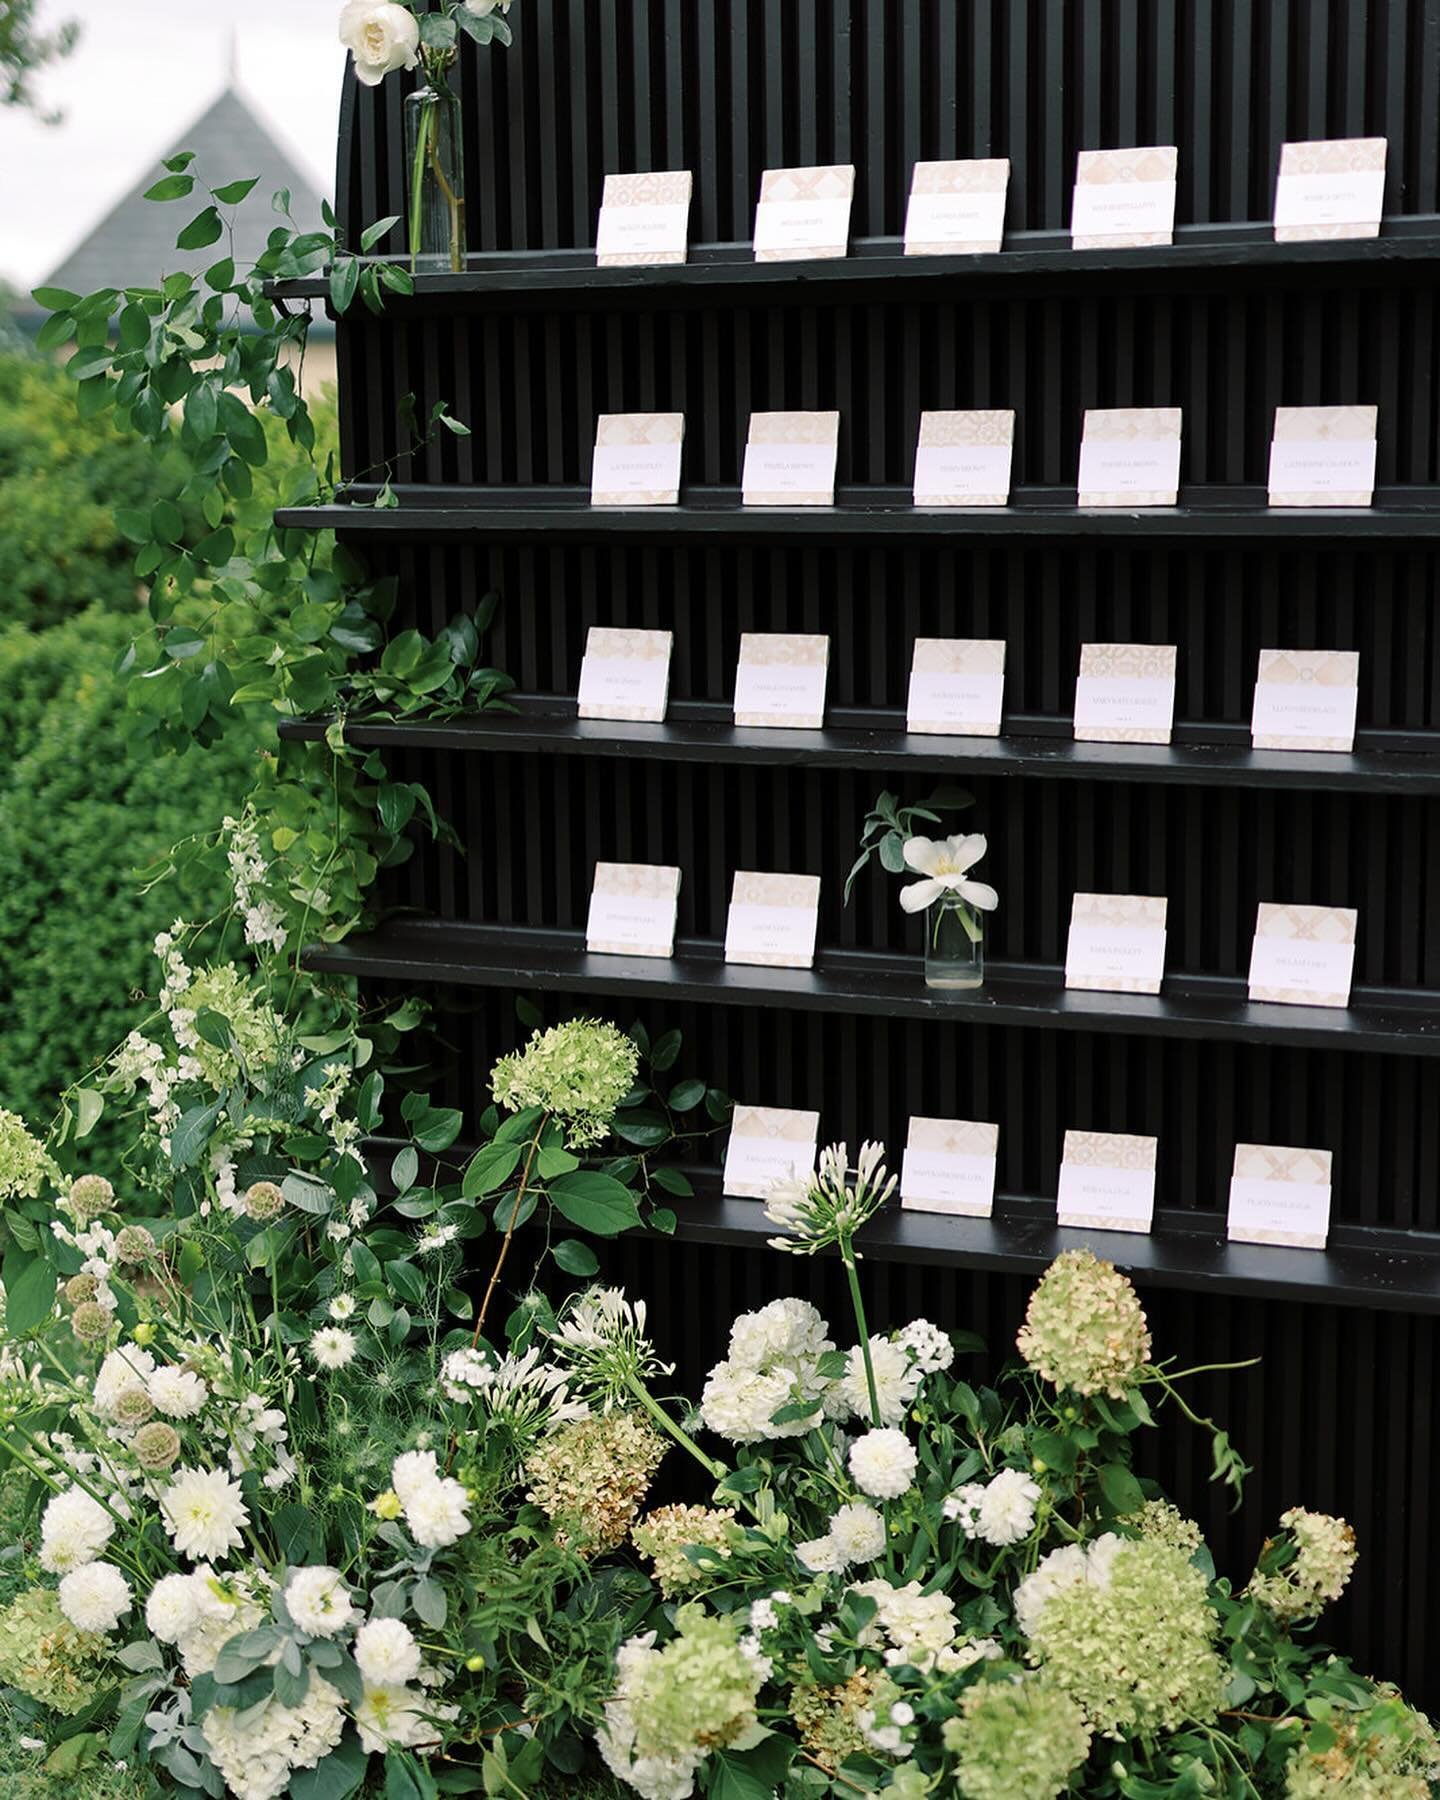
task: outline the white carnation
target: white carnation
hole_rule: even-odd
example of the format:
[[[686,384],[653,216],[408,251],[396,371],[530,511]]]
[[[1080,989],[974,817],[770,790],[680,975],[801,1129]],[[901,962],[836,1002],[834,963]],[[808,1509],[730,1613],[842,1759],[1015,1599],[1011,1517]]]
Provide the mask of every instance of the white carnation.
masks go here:
[[[188,1419],[202,1411],[208,1397],[207,1385],[196,1373],[178,1367],[166,1366],[156,1369],[148,1378],[146,1389],[152,1402],[158,1411],[173,1419]]]
[[[67,1619],[79,1630],[103,1634],[114,1630],[119,1621],[131,1609],[132,1599],[130,1585],[119,1569],[102,1562],[96,1562],[71,1571],[60,1580],[58,1591],[59,1604]]]
[[[145,1617],[147,1627],[152,1635],[164,1644],[175,1645],[196,1628],[201,1616],[194,1585],[201,1578],[197,1572],[191,1575],[173,1573],[163,1577],[152,1589],[146,1604]]]
[[[87,1492],[78,1487],[73,1487],[51,1498],[42,1517],[40,1558],[41,1566],[50,1573],[63,1574],[95,1561],[103,1554],[111,1536],[114,1523],[108,1511]]]
[[[850,1449],[849,1464],[852,1476],[862,1491],[876,1498],[893,1499],[906,1492],[912,1484],[918,1460],[915,1448],[902,1432],[889,1428],[870,1431],[856,1440]]]
[[[798,1559],[809,1570],[817,1574],[836,1573],[842,1566],[840,1547],[832,1534],[828,1533],[823,1536],[797,1544],[795,1552]]]
[[[350,1593],[338,1571],[324,1564],[297,1569],[291,1576],[285,1588],[285,1605],[295,1625],[309,1637],[330,1637],[345,1629],[355,1616]]]
[[[175,1549],[192,1561],[216,1562],[241,1545],[248,1516],[240,1486],[220,1470],[203,1470],[181,1467],[160,1499],[161,1512]]]
[[[1041,1497],[1041,1488],[1021,1470],[1003,1469],[987,1485],[978,1511],[977,1534],[990,1545],[1002,1548],[1027,1538],[1035,1523],[1036,1507]]]
[[[821,1420],[822,1409],[817,1399],[814,1412],[780,1425],[772,1423],[774,1414],[793,1403],[808,1402],[814,1395],[797,1389],[796,1370],[784,1366],[765,1372],[738,1367],[727,1360],[711,1370],[701,1396],[701,1416],[707,1428],[739,1444],[803,1435]]]
[[[398,1619],[371,1619],[361,1626],[355,1637],[354,1658],[367,1685],[371,1687],[395,1687],[414,1680],[420,1673],[421,1660],[419,1647],[408,1627]]]
[[[739,1315],[731,1325],[728,1362],[742,1369],[765,1370],[779,1362],[793,1367],[801,1362],[812,1362],[835,1347],[828,1335],[828,1326],[820,1313],[806,1301],[791,1297],[774,1300],[755,1312]]]
[[[886,1531],[884,1519],[878,1510],[862,1502],[853,1502],[840,1507],[831,1520],[830,1535],[844,1564],[869,1562],[883,1554],[886,1546]]]
[[[459,1540],[470,1528],[467,1498],[459,1482],[445,1478],[415,1494],[405,1508],[407,1524],[417,1544],[427,1548],[443,1548]]]

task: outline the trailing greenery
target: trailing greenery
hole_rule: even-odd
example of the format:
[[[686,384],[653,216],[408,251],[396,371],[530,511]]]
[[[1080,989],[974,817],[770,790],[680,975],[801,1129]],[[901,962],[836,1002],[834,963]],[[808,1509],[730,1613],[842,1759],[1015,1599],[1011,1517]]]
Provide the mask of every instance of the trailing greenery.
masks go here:
[[[0,8],[0,105],[40,111],[41,104],[33,83],[36,73],[69,55],[79,40],[79,26],[71,21],[49,28],[42,28],[38,16],[40,0],[7,0]],[[58,122],[59,114],[48,112],[41,114],[47,123]]]

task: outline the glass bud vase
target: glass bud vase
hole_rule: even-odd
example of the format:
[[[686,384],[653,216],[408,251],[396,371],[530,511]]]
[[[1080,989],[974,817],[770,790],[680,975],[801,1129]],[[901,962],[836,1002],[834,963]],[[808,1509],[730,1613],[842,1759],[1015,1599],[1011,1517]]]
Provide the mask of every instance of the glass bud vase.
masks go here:
[[[409,184],[407,230],[412,272],[443,270],[463,272],[466,255],[462,114],[460,98],[442,78],[415,91],[404,101],[405,137]]]
[[[925,981],[928,988],[953,991],[976,990],[982,987],[984,978],[983,920],[980,914],[957,896],[946,893],[927,910],[926,917]]]

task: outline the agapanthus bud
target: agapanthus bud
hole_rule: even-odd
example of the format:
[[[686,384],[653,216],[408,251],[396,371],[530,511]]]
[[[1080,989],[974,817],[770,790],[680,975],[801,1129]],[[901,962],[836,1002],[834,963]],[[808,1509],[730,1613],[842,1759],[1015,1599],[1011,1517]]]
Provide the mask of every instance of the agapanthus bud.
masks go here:
[[[132,1449],[142,1468],[150,1472],[162,1472],[172,1467],[178,1459],[181,1449],[181,1440],[174,1428],[161,1420],[144,1425],[132,1441]]]
[[[71,1318],[72,1332],[77,1339],[85,1343],[101,1343],[108,1337],[111,1326],[111,1313],[94,1301],[88,1301],[76,1307]]]
[[[122,1228],[116,1236],[115,1251],[120,1262],[129,1265],[142,1265],[151,1261],[157,1253],[156,1239],[145,1226],[129,1225]]]
[[[243,1199],[245,1213],[252,1220],[262,1223],[275,1219],[283,1211],[285,1204],[283,1192],[276,1183],[266,1180],[255,1182],[246,1192]]]
[[[91,1174],[78,1177],[72,1185],[68,1197],[68,1206],[73,1217],[83,1226],[101,1217],[112,1208],[115,1190],[109,1180],[102,1176]]]
[[[88,1302],[95,1300],[99,1290],[98,1282],[95,1276],[87,1272],[83,1272],[74,1276],[67,1281],[62,1291],[66,1303],[73,1307],[78,1307]]]

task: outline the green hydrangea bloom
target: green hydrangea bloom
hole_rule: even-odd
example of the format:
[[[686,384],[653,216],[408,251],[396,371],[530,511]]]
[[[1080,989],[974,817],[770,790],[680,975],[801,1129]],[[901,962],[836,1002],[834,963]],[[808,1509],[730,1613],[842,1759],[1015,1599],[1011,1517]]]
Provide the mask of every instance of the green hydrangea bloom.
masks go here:
[[[957,1791],[969,1800],[1052,1800],[1066,1789],[1071,1773],[1089,1754],[1091,1738],[1085,1716],[1074,1700],[1043,1679],[1034,1678],[985,1681],[968,1688],[961,1698],[958,1715],[945,1720],[942,1731],[945,1748],[955,1756]]]
[[[512,1113],[537,1106],[552,1114],[565,1130],[568,1143],[575,1149],[599,1143],[607,1135],[615,1113],[634,1084],[639,1055],[634,1042],[611,1023],[580,1019],[534,1033],[524,1049],[498,1060],[491,1074],[495,1101]]]
[[[1125,1543],[1116,1553],[1104,1583],[1083,1582],[1057,1591],[1047,1600],[1031,1633],[1033,1661],[1043,1664],[1046,1678],[1076,1701],[1095,1730],[1111,1735],[1131,1731],[1147,1734],[1213,1720],[1221,1709],[1226,1670],[1214,1646],[1220,1620],[1208,1600],[1206,1579],[1182,1549],[1151,1541]]]
[[[278,1061],[284,1044],[284,1026],[243,975],[232,964],[221,964],[197,972],[176,1003],[181,1008],[196,1013],[208,1009],[226,1018],[241,1058],[251,1075],[270,1068]],[[233,1052],[212,1045],[197,1036],[184,1047],[195,1057],[209,1085],[216,1090],[234,1084],[240,1072]]]
[[[1121,1400],[1149,1360],[1152,1344],[1145,1315],[1131,1282],[1112,1265],[1095,1257],[1088,1249],[1065,1252],[1052,1263],[1033,1292],[1016,1345],[1025,1361],[1055,1387],[1087,1396],[1103,1392]]]
[[[37,1197],[46,1183],[58,1185],[60,1181],[59,1171],[38,1140],[31,1134],[19,1114],[0,1108],[0,1201]]]
[[[636,1745],[641,1755],[667,1756],[682,1746],[722,1747],[745,1737],[756,1726],[755,1703],[762,1671],[739,1647],[734,1624],[692,1605],[679,1608],[676,1619],[680,1634],[644,1665],[629,1700]]]
[[[108,1655],[104,1637],[79,1630],[64,1617],[56,1594],[50,1589],[32,1588],[22,1593],[0,1613],[0,1683],[14,1687],[62,1715],[78,1714],[95,1699],[103,1687],[102,1672]]]
[[[1301,1744],[1286,1767],[1285,1800],[1428,1800],[1440,1775],[1440,1743],[1430,1722],[1411,1708],[1391,1689],[1366,1715],[1346,1715],[1336,1710],[1323,1721],[1330,1729],[1332,1740],[1322,1751]]]

